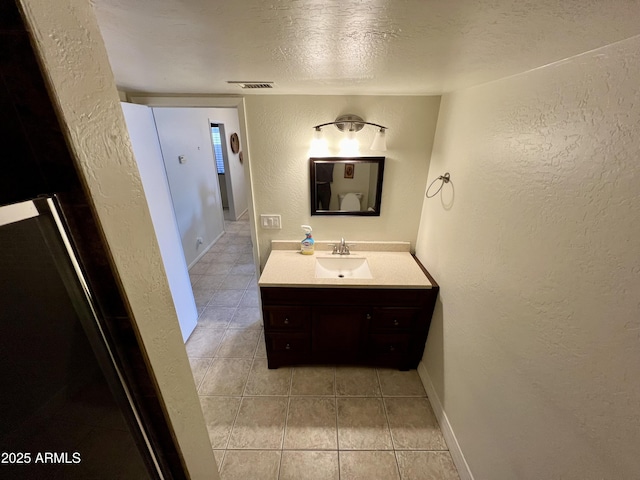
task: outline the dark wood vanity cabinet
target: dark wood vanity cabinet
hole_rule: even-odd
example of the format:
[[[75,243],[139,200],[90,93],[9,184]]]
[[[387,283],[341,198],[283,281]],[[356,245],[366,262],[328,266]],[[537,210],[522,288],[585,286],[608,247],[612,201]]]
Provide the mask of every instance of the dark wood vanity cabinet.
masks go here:
[[[269,368],[299,364],[360,364],[392,367],[404,370],[416,368],[422,356],[439,287],[432,281],[434,285],[431,289],[270,287],[261,287],[261,293],[267,355]]]

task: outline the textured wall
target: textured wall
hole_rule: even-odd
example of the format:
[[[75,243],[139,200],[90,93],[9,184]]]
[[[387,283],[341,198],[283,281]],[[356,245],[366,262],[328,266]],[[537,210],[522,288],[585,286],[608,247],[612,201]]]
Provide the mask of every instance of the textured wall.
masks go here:
[[[546,68],[443,96],[429,175],[430,180],[448,170],[453,180],[441,196],[425,201],[416,251],[442,287],[423,360],[476,480],[549,479],[637,479],[640,471],[640,301],[640,164],[637,157],[640,150],[640,37],[633,38]]]
[[[300,224],[311,224],[317,240],[336,240],[343,236],[349,241],[370,240],[390,240],[409,241],[415,244],[440,97],[312,96],[250,96],[245,99],[250,151],[251,178],[256,217],[266,213],[282,214],[283,230],[265,230],[258,227],[258,240],[261,264],[265,263],[272,239],[287,240],[304,238]],[[339,114],[354,113],[369,121],[387,126],[387,146],[381,212],[379,217],[310,216],[309,151],[314,125],[333,121]],[[375,128],[367,127],[358,134],[362,156],[375,156],[381,153],[367,150],[375,134]],[[340,133],[334,126],[323,130],[336,154]]]
[[[91,5],[83,0],[21,0],[27,22],[34,32],[36,47],[52,89],[52,97],[60,109],[61,121],[84,181],[91,196],[115,265],[159,385],[179,444],[193,479],[217,479],[216,468],[170,293],[139,175],[137,170],[114,81]]]

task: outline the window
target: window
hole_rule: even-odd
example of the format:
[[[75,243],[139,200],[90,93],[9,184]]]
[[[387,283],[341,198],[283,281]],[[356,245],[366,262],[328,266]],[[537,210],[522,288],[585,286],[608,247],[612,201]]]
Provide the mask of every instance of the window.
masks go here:
[[[221,136],[220,125],[215,124],[211,124],[211,132],[216,165],[218,174],[225,174],[224,165],[222,147],[222,141]]]

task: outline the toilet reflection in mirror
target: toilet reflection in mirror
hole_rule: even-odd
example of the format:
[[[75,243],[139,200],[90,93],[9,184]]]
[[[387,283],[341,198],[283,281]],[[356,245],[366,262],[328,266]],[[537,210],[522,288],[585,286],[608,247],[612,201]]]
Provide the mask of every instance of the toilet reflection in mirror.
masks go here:
[[[311,215],[334,215],[379,216],[380,212],[384,164],[385,157],[325,157],[310,159],[310,181]]]

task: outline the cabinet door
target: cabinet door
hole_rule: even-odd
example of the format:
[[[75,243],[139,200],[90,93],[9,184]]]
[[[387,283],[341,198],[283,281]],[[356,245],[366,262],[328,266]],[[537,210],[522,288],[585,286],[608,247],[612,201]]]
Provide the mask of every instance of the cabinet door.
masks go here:
[[[398,367],[403,370],[418,367],[410,364],[409,353],[410,334],[371,334],[369,337],[369,342],[368,349],[369,357],[375,364]]]
[[[318,307],[313,309],[312,318],[312,349],[315,354],[333,354],[346,359],[359,357],[365,346],[366,333],[368,329],[367,309],[360,307],[348,307]]]

